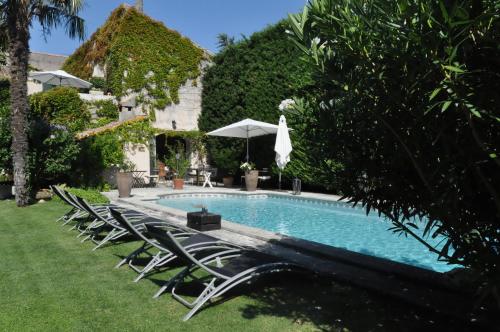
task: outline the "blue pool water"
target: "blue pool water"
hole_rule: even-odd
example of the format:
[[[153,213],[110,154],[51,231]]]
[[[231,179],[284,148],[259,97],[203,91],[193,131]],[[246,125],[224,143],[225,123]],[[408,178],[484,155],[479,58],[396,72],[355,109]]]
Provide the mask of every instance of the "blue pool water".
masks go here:
[[[318,201],[294,200],[273,196],[260,196],[260,198],[248,198],[244,196],[229,196],[223,197],[187,197],[159,199],[158,204],[186,211],[196,211],[201,209],[195,205],[205,205],[211,213],[221,214],[223,219],[237,223],[270,231],[346,249],[365,254],[384,258],[440,272],[451,270],[454,266],[437,261],[437,255],[430,252],[416,240],[410,237],[400,236],[388,230],[392,224],[387,220],[378,217],[375,212],[367,216],[363,210],[339,203],[322,203]],[[437,238],[429,241],[438,244],[441,239]]]

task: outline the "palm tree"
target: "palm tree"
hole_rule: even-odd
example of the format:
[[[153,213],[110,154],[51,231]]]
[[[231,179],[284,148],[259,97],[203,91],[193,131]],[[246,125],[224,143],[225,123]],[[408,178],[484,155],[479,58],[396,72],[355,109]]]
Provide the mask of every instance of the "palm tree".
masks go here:
[[[230,46],[235,44],[235,39],[234,37],[230,37],[228,34],[224,33],[219,33],[217,36],[217,45],[220,51]]]
[[[10,79],[11,122],[12,144],[12,155],[14,174],[14,184],[16,191],[16,202],[18,206],[26,206],[30,201],[28,175],[26,170],[28,149],[28,121],[27,117],[29,109],[27,95],[27,82],[29,51],[30,26],[37,20],[42,27],[44,34],[49,34],[51,29],[63,25],[71,38],[78,37],[83,40],[84,34],[84,21],[78,15],[83,6],[83,0],[0,0],[0,24],[6,33],[8,45],[7,49]]]

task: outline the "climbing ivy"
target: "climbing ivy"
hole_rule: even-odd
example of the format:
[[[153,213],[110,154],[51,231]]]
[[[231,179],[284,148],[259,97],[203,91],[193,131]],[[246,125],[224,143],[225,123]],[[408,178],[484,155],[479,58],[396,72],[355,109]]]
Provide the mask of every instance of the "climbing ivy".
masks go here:
[[[179,102],[178,89],[190,80],[195,84],[200,72],[201,61],[206,57],[205,52],[200,48],[174,30],[170,30],[160,22],[155,21],[131,7],[123,5],[112,12],[105,24],[100,28],[72,55],[65,62],[63,69],[81,78],[88,79],[92,76],[94,66],[98,65],[106,71],[106,86],[111,90],[113,94],[120,97],[132,93],[138,93],[137,100],[143,104],[147,110],[162,109],[170,104]]]

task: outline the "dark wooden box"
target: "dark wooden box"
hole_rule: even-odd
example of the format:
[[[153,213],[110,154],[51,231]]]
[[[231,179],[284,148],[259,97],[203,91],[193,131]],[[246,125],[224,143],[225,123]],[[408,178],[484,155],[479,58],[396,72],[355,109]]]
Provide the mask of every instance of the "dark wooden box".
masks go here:
[[[205,231],[216,230],[221,229],[221,216],[216,214],[200,212],[187,212],[187,226],[191,228],[195,229],[199,231]]]

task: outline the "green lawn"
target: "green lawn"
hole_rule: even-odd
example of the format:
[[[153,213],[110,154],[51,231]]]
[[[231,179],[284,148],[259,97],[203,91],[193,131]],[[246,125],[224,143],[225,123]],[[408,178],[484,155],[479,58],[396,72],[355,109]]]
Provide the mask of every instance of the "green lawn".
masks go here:
[[[75,233],[55,223],[55,219],[68,209],[61,203],[53,202],[35,205],[27,208],[17,208],[12,201],[0,201],[0,330],[11,331],[78,331],[125,330],[129,331],[150,330],[193,331],[199,330],[238,331],[308,331],[312,330],[369,331],[449,330],[461,326],[444,318],[416,310],[407,306],[361,290],[327,280],[314,280],[312,288],[305,287],[308,280],[285,278],[272,282],[270,287],[260,290],[246,290],[243,294],[203,310],[186,323],[180,319],[189,311],[167,293],[158,299],[152,299],[160,280],[164,280],[175,271],[166,271],[136,283],[131,282],[136,273],[127,267],[113,268],[122,255],[137,247],[137,243],[112,244],[93,253],[90,249],[94,246],[89,242],[82,244],[75,239]]]

